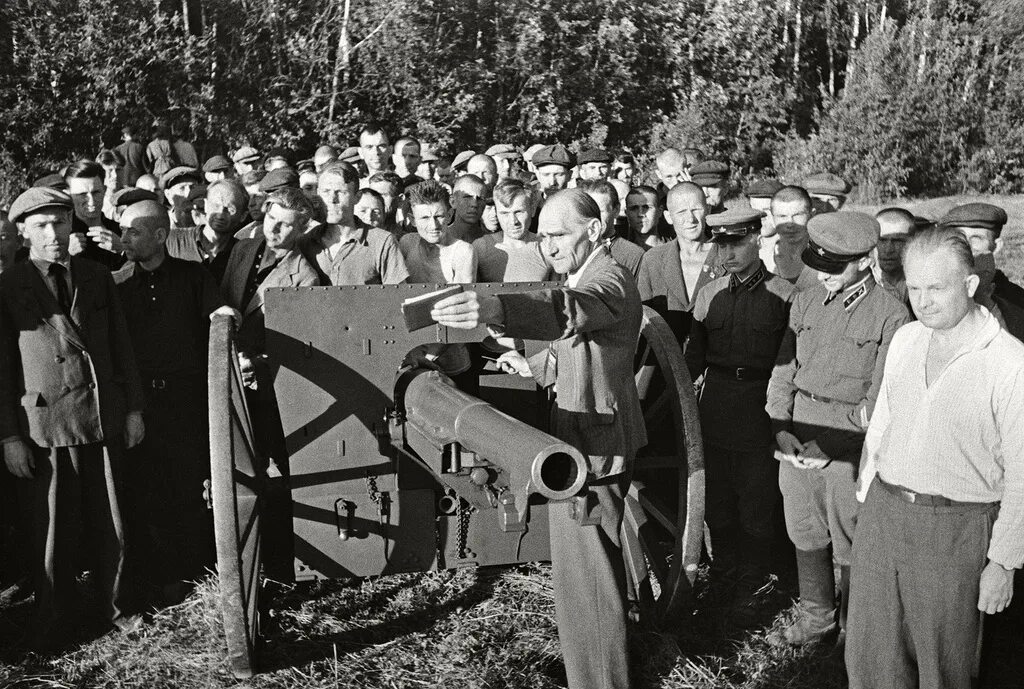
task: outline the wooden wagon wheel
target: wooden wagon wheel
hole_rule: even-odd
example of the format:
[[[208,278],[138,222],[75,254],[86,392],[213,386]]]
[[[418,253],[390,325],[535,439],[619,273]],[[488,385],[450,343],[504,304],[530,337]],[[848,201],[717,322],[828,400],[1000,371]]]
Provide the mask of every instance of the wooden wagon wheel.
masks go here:
[[[622,541],[631,600],[645,621],[671,622],[690,601],[702,548],[705,489],[704,463],[697,403],[692,384],[678,341],[664,319],[649,307],[645,307],[635,369],[635,378],[646,422],[648,444],[637,457],[630,489],[625,501]]]
[[[260,518],[263,499],[264,475],[257,460],[250,418],[233,340],[234,322],[230,316],[217,316],[211,324],[209,354],[209,409],[211,456],[211,485],[218,564],[220,599],[229,659],[233,674],[238,678],[250,677],[254,672],[259,631],[260,553]]]

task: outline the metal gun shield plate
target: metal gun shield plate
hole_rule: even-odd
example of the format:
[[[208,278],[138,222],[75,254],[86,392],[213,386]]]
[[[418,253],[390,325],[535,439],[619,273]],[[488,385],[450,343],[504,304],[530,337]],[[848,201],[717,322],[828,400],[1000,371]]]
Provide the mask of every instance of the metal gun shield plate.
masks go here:
[[[257,459],[236,352],[232,342],[235,321],[227,316],[217,316],[211,324],[208,373],[211,456],[211,490],[214,515],[221,608],[228,648],[228,657],[232,672],[238,678],[250,677],[254,673],[259,633],[260,551],[260,516],[265,477]]]
[[[635,361],[635,378],[646,422],[648,444],[636,457],[630,490],[626,498],[622,538],[631,603],[639,607],[639,615],[646,621],[656,622],[677,617],[681,609],[692,602],[692,591],[702,550],[705,489],[704,460],[697,403],[692,382],[677,340],[665,320],[649,307],[644,307],[641,336]]]

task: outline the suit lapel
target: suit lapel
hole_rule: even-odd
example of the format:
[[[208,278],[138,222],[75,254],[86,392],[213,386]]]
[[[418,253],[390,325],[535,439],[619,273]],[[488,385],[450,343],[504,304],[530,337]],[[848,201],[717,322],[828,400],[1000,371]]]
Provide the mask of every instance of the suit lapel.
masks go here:
[[[55,297],[33,263],[28,259],[23,265],[25,279],[22,283],[24,305],[30,310],[38,315],[46,325],[50,327],[76,347],[86,350],[85,343],[73,321],[61,312]]]
[[[72,259],[72,280],[74,289],[72,300],[71,316],[73,323],[79,328],[84,325],[84,318],[93,293],[95,275],[80,262]]]
[[[687,292],[682,270],[678,239],[674,240],[667,245],[672,249],[665,252],[664,274],[666,282],[666,289],[684,308],[688,308],[690,300]]]

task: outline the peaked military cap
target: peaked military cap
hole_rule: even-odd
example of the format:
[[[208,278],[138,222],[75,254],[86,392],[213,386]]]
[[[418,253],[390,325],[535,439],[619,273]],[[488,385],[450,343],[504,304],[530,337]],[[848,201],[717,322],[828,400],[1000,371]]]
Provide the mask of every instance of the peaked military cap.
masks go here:
[[[614,159],[613,155],[605,149],[589,149],[580,153],[577,159],[577,164],[581,165],[587,163],[612,163]]]
[[[690,169],[690,173],[692,182],[701,186],[713,186],[725,181],[728,177],[730,172],[730,168],[728,164],[720,161],[708,160],[693,165]]]
[[[200,173],[196,168],[185,166],[178,166],[166,172],[162,176],[160,180],[160,188],[167,189],[177,184],[189,181],[195,183],[199,183],[202,181]]]
[[[245,162],[247,163],[256,161],[259,157],[258,151],[254,148],[250,146],[242,146],[236,151],[232,157],[233,162]]]
[[[233,167],[232,161],[225,156],[221,155],[215,155],[207,160],[202,167],[203,172],[216,172],[218,171],[232,169]]]
[[[745,195],[749,198],[771,198],[780,190],[785,186],[776,179],[764,179],[751,182],[745,191]]]
[[[52,208],[70,209],[74,207],[71,197],[64,191],[50,187],[31,187],[16,198],[8,211],[8,217],[11,222],[18,222],[29,215],[46,208]]]
[[[833,196],[844,196],[849,193],[851,188],[848,182],[836,175],[828,172],[820,172],[812,175],[804,179],[801,184],[810,194],[821,194]]]
[[[836,274],[843,272],[850,262],[864,257],[877,245],[880,233],[879,223],[871,215],[852,211],[837,211],[813,216],[808,223],[807,229],[809,237],[808,246],[801,255],[803,262],[812,269],[822,272]]]
[[[573,167],[576,163],[575,157],[563,144],[555,144],[540,148],[533,156],[532,161],[535,167],[540,167],[550,165],[559,165],[568,168]]]
[[[1007,211],[997,206],[986,203],[976,202],[955,207],[943,216],[938,223],[941,228],[958,228],[962,227],[986,229],[992,232],[998,237],[1008,220]]]
[[[266,174],[259,183],[258,188],[261,193],[268,194],[285,187],[299,188],[299,178],[297,172],[293,169],[289,167],[274,169]]]
[[[751,234],[760,234],[764,212],[749,208],[736,208],[707,216],[706,223],[711,235],[711,242],[726,242],[738,240]]]

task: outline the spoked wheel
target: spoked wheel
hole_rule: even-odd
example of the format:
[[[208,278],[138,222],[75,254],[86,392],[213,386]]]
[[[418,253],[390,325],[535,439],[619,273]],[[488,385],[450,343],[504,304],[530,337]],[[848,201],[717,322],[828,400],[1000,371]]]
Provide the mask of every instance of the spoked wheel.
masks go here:
[[[211,325],[209,353],[209,407],[211,458],[211,484],[218,563],[220,599],[231,670],[237,678],[251,677],[254,671],[259,630],[260,551],[260,521],[265,479],[256,455],[251,423],[233,340],[234,321],[229,316],[217,316]]]
[[[690,603],[702,547],[705,491],[704,461],[697,402],[679,344],[665,320],[651,308],[644,306],[644,316],[635,365],[635,378],[645,418],[648,442],[636,459],[631,486],[626,498],[622,538],[630,600],[644,621],[658,624],[671,621]]]

